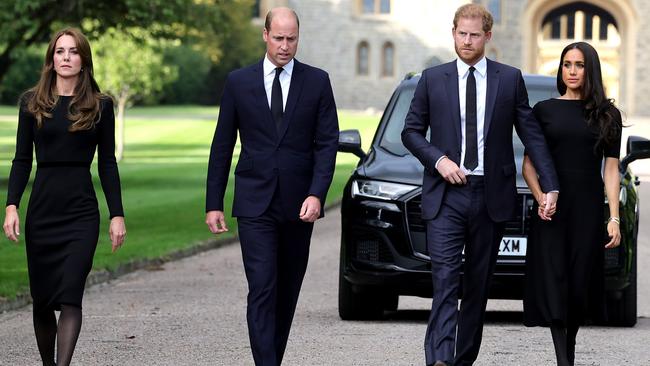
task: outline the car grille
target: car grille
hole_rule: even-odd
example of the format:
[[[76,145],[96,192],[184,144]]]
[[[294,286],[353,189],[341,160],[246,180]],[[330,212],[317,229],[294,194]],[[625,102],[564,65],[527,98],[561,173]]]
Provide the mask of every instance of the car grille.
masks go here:
[[[517,196],[517,206],[515,219],[506,222],[504,236],[527,236],[530,228],[530,223],[534,200],[533,199],[532,194],[526,193],[519,193]]]
[[[364,235],[357,236],[355,242],[356,246],[355,253],[355,257],[357,260],[381,263],[391,263],[394,261],[394,257],[383,240],[375,235],[364,233]]]
[[[412,231],[416,231],[425,232],[425,225],[424,221],[421,216],[422,209],[421,208],[421,195],[417,195],[410,199],[406,204],[406,214],[408,222],[409,229]]]
[[[526,192],[520,192],[517,196],[517,203],[516,216],[513,220],[509,221],[505,224],[505,231],[504,235],[509,236],[527,236],[530,226],[530,222],[534,201],[532,195]],[[421,194],[413,197],[406,202],[406,216],[409,229],[411,233],[416,232],[425,232],[426,228],[425,223],[421,216]],[[413,248],[421,248],[425,249],[427,245],[417,245],[420,243],[412,243]],[[416,251],[426,255],[426,253],[416,249]]]

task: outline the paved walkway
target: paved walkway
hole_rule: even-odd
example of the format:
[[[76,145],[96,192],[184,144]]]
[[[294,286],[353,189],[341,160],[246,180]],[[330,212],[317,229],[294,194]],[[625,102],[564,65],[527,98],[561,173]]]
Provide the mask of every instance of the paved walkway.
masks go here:
[[[246,285],[242,267],[239,246],[235,244],[149,270],[135,272],[112,282],[91,287],[87,292],[84,304],[84,324],[73,365],[147,365],[251,365],[245,318]],[[316,225],[309,266],[285,360],[285,365],[418,365],[422,363],[422,342],[430,299],[400,298],[400,311],[390,318],[376,322],[341,322],[337,314],[337,278],[340,217],[335,209]],[[578,345],[578,356],[583,365],[615,364],[650,365],[650,351],[646,348],[650,335],[650,298],[648,291],[650,280],[650,245],[648,229],[639,243],[640,257],[646,262],[640,263],[639,302],[639,322],[636,328],[604,328],[592,327],[581,330],[582,343]],[[523,328],[519,322],[521,302],[490,302],[492,312],[485,330],[484,343],[478,365],[512,365],[553,364],[552,344],[545,328]],[[31,324],[31,306],[0,315],[0,365],[38,365],[39,361]],[[650,137],[650,119],[626,129],[627,134],[640,134]],[[650,178],[650,164],[642,162],[635,165],[634,169]],[[644,204],[648,209],[642,215],[643,222],[650,222],[650,204]],[[650,193],[643,198],[650,203]]]

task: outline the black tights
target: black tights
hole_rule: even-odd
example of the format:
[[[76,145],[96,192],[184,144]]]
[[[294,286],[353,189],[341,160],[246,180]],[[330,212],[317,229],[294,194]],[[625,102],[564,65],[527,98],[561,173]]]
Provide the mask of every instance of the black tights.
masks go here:
[[[554,323],[551,326],[551,332],[553,340],[556,356],[558,366],[573,366],[575,358],[575,351],[576,337],[579,329],[578,325],[571,324],[567,327],[560,323]]]
[[[57,322],[54,311],[50,310],[42,311],[34,311],[33,316],[34,326],[38,348],[44,366],[69,366],[81,328],[82,320],[82,312],[81,308],[70,305],[61,305],[61,310],[58,322]],[[55,346],[56,341],[57,352],[56,363],[54,362]]]

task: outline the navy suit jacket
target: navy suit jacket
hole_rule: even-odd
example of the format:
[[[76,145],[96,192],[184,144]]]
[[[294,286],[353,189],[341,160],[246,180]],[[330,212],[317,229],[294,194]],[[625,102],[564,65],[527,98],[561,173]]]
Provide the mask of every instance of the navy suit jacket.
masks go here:
[[[504,222],[514,217],[516,208],[516,170],[512,141],[513,125],[524,144],[540,176],[540,184],[544,192],[560,189],[552,159],[539,124],[536,120],[529,105],[527,92],[520,70],[487,59],[487,79],[484,130],[484,158],[485,196],[489,217],[496,222]],[[448,184],[435,168],[436,161],[444,155],[461,167],[461,128],[458,79],[456,61],[424,70],[413,97],[402,134],[402,142],[425,167],[422,191],[422,215],[424,219],[432,219],[437,215]],[[430,127],[430,142],[425,139],[426,133]]]
[[[265,213],[277,188],[283,203],[283,207],[290,217],[298,217],[302,202],[310,195],[318,197],[323,205],[333,176],[338,140],[338,118],[330,81],[326,72],[295,60],[292,76],[281,127],[277,129],[270,110],[264,86],[263,66],[262,62],[231,72],[227,78],[221,101],[218,121],[212,144],[207,177],[206,211],[224,210],[224,195],[226,190],[233,152],[239,131],[241,150],[235,170],[235,189],[233,205],[233,217],[255,217]]]

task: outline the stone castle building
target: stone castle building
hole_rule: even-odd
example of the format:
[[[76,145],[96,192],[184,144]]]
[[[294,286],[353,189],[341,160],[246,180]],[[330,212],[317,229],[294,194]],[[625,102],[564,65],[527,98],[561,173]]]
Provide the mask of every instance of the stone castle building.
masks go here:
[[[472,1],[466,0],[257,0],[257,13],[262,17],[273,6],[289,6],[298,12],[301,22],[298,59],[328,71],[331,77],[337,103],[340,108],[362,109],[371,108],[382,110],[394,88],[406,74],[455,59],[451,29],[454,12],[461,5]],[[580,40],[590,42],[599,52],[608,95],[616,100],[619,107],[628,115],[650,115],[650,18],[641,15],[650,13],[650,0],[473,0],[486,6],[494,16],[493,36],[486,49],[489,58],[518,67],[525,73],[556,75],[561,50],[569,43]]]

